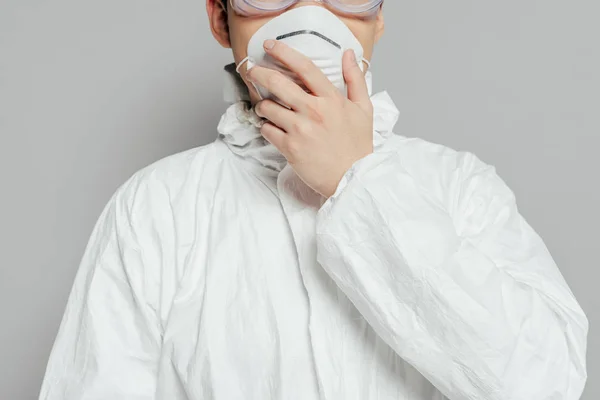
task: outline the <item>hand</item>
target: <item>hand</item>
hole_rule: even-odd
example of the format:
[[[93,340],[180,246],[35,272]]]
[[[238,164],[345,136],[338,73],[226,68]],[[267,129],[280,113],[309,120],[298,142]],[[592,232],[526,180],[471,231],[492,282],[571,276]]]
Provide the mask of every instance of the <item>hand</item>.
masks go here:
[[[327,198],[334,194],[341,179],[353,163],[373,152],[373,110],[364,76],[356,61],[352,49],[345,52],[343,60],[343,71],[348,90],[348,99],[344,96],[314,64],[309,58],[281,42],[267,40],[264,47],[267,53],[280,61],[298,76],[312,93],[308,93],[295,83],[277,71],[257,66],[249,70],[247,74],[248,79],[264,87],[292,109],[286,108],[271,100],[260,101],[255,108],[257,114],[268,120],[261,128],[261,134],[282,153],[301,179],[315,191]]]

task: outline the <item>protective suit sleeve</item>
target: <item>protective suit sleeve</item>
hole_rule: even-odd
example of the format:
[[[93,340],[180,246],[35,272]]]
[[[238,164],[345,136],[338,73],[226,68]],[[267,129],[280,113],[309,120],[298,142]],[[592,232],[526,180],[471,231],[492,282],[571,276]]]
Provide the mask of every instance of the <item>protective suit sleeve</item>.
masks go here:
[[[154,399],[158,358],[160,353],[161,333],[156,311],[157,305],[153,265],[160,247],[142,244],[151,240],[151,232],[140,225],[151,219],[143,211],[144,204],[138,207],[134,202],[139,186],[135,176],[119,189],[105,207],[94,228],[78,270],[57,337],[50,356],[40,394],[40,400],[84,400],[88,399],[135,400]]]
[[[398,152],[373,153],[355,163],[341,181],[335,194],[324,203],[317,216],[317,249],[319,262],[377,333],[398,355],[411,364],[451,400],[480,399],[492,400],[579,399],[586,380],[586,342],[588,322],[541,239],[518,212],[513,193],[495,171],[472,154],[442,150],[436,156],[442,162],[434,167],[419,159],[407,167]]]

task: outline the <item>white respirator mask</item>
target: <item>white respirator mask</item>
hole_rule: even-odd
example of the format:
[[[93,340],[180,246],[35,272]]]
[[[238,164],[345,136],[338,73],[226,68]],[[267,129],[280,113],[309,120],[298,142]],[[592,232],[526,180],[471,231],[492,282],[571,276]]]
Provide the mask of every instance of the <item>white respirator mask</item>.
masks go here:
[[[342,60],[344,52],[349,49],[353,49],[360,68],[364,71],[363,63],[370,67],[369,61],[363,58],[363,49],[360,43],[347,26],[334,14],[325,8],[317,6],[304,6],[289,10],[272,19],[258,30],[250,39],[247,51],[248,56],[237,65],[236,69],[237,73],[245,63],[247,71],[257,65],[279,71],[307,91],[306,86],[299,77],[280,62],[266,53],[263,47],[264,41],[270,39],[283,42],[308,57],[343,94],[347,96],[347,88],[343,74]],[[265,88],[253,83],[261,99],[271,99],[281,104],[284,104]]]

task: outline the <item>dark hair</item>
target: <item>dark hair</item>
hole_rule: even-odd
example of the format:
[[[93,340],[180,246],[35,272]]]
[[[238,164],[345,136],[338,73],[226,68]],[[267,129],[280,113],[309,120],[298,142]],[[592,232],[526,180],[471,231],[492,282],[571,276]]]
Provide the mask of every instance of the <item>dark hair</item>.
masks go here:
[[[228,7],[228,0],[220,0],[223,8],[227,13]]]

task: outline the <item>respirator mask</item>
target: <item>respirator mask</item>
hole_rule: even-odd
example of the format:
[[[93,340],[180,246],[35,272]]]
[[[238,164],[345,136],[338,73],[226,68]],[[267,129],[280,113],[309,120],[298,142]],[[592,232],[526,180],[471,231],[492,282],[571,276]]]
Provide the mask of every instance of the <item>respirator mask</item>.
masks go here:
[[[247,70],[257,65],[279,71],[307,91],[306,87],[299,77],[280,62],[266,53],[263,47],[264,41],[270,39],[280,41],[308,57],[343,94],[347,95],[347,89],[343,74],[342,60],[344,52],[349,49],[353,50],[359,66],[363,71],[370,66],[369,61],[363,58],[363,47],[343,21],[326,8],[317,6],[305,6],[289,10],[272,19],[260,28],[251,38],[248,44],[247,55],[236,67],[237,73],[245,65]],[[330,4],[343,5],[363,12],[367,9],[377,11],[383,0],[323,0]],[[249,4],[260,4],[264,7],[271,5],[283,6],[283,4],[294,4],[298,1],[258,0],[230,0],[237,13],[243,2],[244,10],[256,7]],[[261,99],[271,99],[280,103],[279,99],[263,87],[252,82]]]

